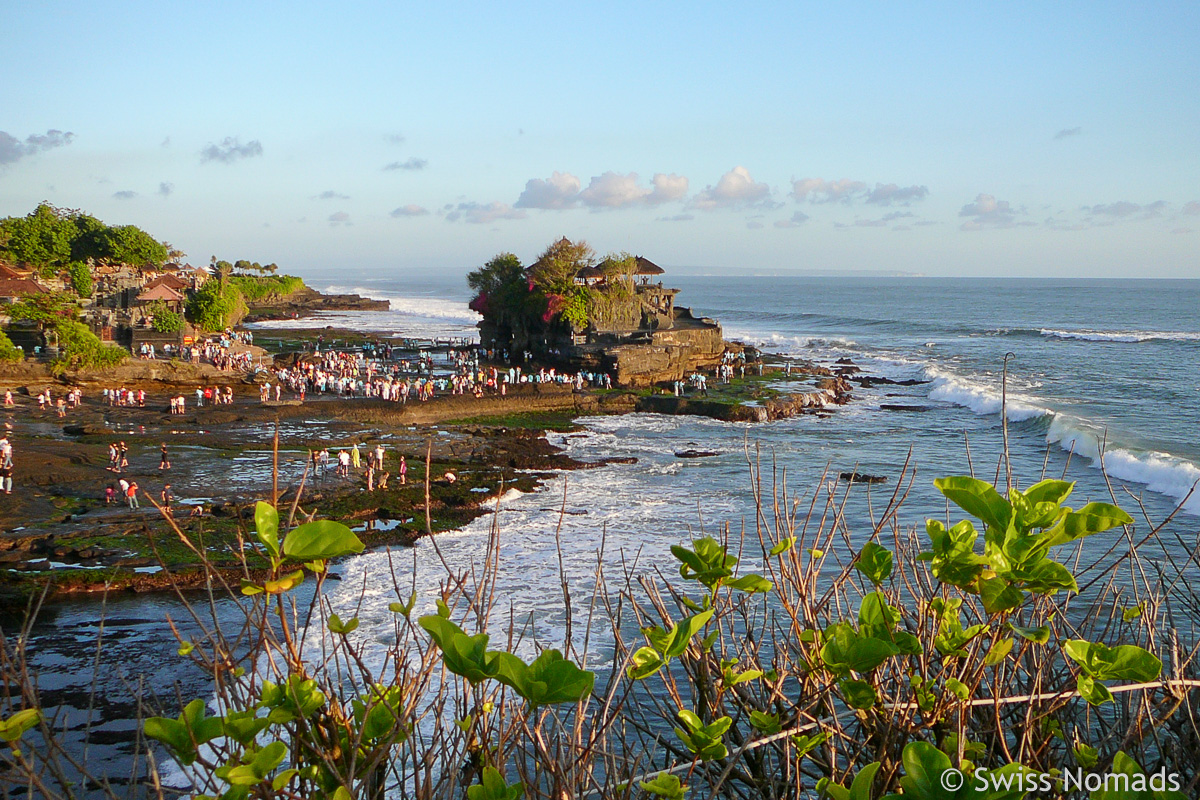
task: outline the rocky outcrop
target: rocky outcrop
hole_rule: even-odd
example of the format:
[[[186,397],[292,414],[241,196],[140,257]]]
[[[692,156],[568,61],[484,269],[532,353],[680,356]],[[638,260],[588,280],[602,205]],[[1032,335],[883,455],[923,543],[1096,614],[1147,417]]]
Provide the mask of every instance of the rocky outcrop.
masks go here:
[[[365,298],[355,294],[323,294],[308,287],[304,287],[282,298],[273,298],[251,304],[248,316],[242,321],[249,322],[270,319],[301,317],[308,316],[318,311],[386,311],[390,309],[390,301]]]
[[[683,379],[688,374],[699,369],[711,369],[720,363],[725,347],[721,327],[710,320],[693,320],[688,316],[686,325],[682,319],[677,327],[654,331],[647,343],[621,345],[609,349],[606,354],[611,366],[615,384],[632,388],[645,388],[656,384]]]

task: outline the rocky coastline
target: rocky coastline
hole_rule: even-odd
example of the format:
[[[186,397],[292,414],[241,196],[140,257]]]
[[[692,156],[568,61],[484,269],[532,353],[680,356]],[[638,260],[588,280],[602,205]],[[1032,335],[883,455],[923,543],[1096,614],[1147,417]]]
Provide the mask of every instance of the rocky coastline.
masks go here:
[[[676,396],[661,387],[584,391],[556,384],[521,384],[502,396],[447,396],[401,405],[380,400],[312,398],[306,403],[260,403],[249,375],[178,362],[133,360],[119,367],[54,375],[34,362],[0,368],[0,386],[14,389],[22,407],[8,416],[19,446],[21,492],[0,499],[0,613],[19,614],[29,597],[48,589],[51,598],[89,592],[178,590],[202,585],[206,569],[182,538],[205,541],[210,566],[234,579],[263,565],[242,549],[251,506],[278,487],[280,502],[289,506],[300,491],[299,512],[340,520],[355,527],[369,547],[409,545],[422,536],[460,527],[491,510],[507,490],[534,491],[551,470],[595,467],[569,459],[545,437],[548,430],[573,430],[576,417],[637,412],[699,415],[732,422],[759,423],[805,414],[827,414],[853,398],[848,366],[793,362],[787,371],[778,359],[768,359],[760,375],[756,368],[728,383],[709,383],[707,395]],[[317,478],[304,470],[313,449],[385,442],[391,459],[407,458],[409,483],[367,492],[361,478]],[[173,524],[153,508],[129,509],[103,502],[103,487],[118,477],[105,471],[108,445],[119,439],[130,447],[131,476],[152,499],[168,478],[178,499]],[[238,402],[232,407],[190,408],[184,416],[167,414],[168,396],[193,391],[196,385],[232,385]],[[65,419],[37,410],[32,398],[46,387],[83,386],[85,404]],[[147,390],[146,408],[102,405],[99,387],[114,385]],[[258,336],[274,351],[330,329],[286,332],[289,342]],[[159,445],[167,443],[175,457],[170,475],[156,470]],[[334,331],[343,345],[352,346],[362,333]],[[196,504],[205,506],[204,517],[185,516]],[[277,480],[272,467],[276,445],[281,466]],[[427,459],[430,495],[424,494]]]

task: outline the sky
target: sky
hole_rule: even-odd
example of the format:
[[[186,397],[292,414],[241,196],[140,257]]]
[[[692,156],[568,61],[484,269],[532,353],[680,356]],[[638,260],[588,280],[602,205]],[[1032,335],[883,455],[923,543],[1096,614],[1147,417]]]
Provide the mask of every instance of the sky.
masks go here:
[[[462,273],[507,250],[529,261],[558,236],[587,240],[598,252],[631,251],[669,267],[712,272],[814,270],[824,272],[898,271],[926,275],[1070,277],[1200,277],[1200,3],[1175,3],[564,3],[24,3],[0,0],[6,44],[0,51],[0,216],[27,214],[40,201],[84,210],[110,223],[136,224],[206,264],[210,256],[277,263],[288,272]]]

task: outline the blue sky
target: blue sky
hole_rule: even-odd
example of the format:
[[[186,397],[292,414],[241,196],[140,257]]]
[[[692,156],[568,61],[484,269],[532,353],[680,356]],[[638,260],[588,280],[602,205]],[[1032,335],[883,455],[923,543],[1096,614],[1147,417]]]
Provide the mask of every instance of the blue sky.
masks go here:
[[[528,259],[558,235],[587,239],[597,250],[633,250],[668,266],[733,270],[897,270],[935,275],[1135,276],[1200,277],[1200,5],[1193,3],[871,3],[713,4],[605,3],[576,8],[560,3],[466,4],[20,3],[1,0],[6,34],[0,65],[0,215],[24,214],[43,199],[115,222],[138,224],[205,263],[210,255],[275,262],[292,271],[463,272],[504,249]]]

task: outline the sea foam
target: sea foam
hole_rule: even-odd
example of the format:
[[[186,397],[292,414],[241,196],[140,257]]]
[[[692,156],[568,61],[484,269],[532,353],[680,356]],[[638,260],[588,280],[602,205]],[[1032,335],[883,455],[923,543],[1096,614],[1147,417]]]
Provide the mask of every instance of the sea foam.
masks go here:
[[[1173,341],[1200,341],[1200,332],[1124,331],[1041,329],[1041,336],[1063,339],[1102,342],[1135,343],[1158,340]]]

